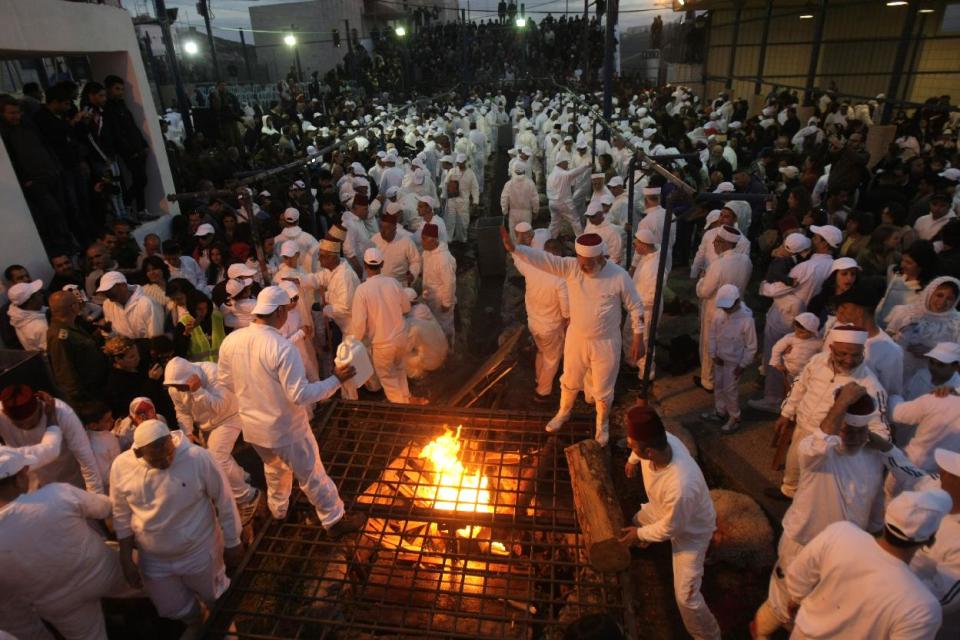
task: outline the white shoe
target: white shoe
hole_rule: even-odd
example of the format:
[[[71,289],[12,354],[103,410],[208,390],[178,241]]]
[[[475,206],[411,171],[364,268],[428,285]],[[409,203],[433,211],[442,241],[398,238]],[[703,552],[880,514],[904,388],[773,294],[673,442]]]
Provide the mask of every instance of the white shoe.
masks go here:
[[[558,414],[555,417],[551,419],[545,427],[545,431],[549,433],[555,433],[560,430],[563,426],[570,418],[569,414]]]

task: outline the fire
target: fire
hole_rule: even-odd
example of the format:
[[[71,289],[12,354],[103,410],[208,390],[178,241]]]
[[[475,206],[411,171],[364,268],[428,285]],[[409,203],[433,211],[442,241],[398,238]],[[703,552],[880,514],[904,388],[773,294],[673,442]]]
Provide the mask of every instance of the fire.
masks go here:
[[[429,443],[421,450],[419,457],[429,461],[435,478],[434,485],[418,487],[418,497],[430,502],[432,507],[441,510],[492,513],[488,478],[479,473],[468,473],[460,459],[462,444],[460,440],[461,424],[454,433],[446,428],[445,433]]]

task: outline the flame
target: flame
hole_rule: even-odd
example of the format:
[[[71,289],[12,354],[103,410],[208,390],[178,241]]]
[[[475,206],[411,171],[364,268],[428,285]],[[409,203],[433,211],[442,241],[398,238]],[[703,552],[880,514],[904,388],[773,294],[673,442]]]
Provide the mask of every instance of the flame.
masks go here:
[[[457,427],[456,433],[445,427],[445,433],[427,444],[420,452],[419,457],[429,461],[435,480],[432,485],[422,485],[417,488],[418,497],[429,502],[432,508],[451,511],[493,513],[488,479],[480,473],[468,473],[460,459],[462,444],[460,440],[462,425]],[[457,530],[458,535],[465,538],[472,538],[477,536],[482,527],[471,525]]]

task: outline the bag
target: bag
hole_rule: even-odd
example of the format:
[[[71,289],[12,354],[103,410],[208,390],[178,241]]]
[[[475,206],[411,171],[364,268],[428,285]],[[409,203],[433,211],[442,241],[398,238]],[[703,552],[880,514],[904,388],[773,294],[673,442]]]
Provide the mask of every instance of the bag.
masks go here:
[[[459,180],[455,179],[450,179],[447,183],[447,198],[455,198],[460,197],[460,189]]]

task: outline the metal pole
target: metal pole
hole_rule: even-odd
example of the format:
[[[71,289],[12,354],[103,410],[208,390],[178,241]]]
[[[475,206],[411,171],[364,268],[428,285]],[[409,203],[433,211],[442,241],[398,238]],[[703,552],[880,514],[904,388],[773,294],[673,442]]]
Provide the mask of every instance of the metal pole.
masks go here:
[[[656,335],[659,322],[659,310],[662,302],[665,274],[669,248],[669,240],[673,214],[672,197],[675,193],[670,193],[667,198],[662,236],[660,240],[658,265],[653,310],[649,327],[646,328],[647,334],[647,343],[646,354],[639,392],[639,397],[646,399],[650,388],[650,378],[655,358]]]
[[[165,0],[154,0],[155,11],[160,24],[168,61],[176,89],[178,109],[182,116],[187,137],[193,137],[193,127],[190,112],[190,102],[183,86],[178,64],[170,32],[169,22],[165,5]]]
[[[303,79],[302,71],[299,53],[299,43],[293,46],[295,56],[295,60],[297,71],[298,83],[302,83]]]
[[[814,31],[814,35],[807,75],[806,87],[805,104],[811,104],[812,98],[812,92],[816,77],[818,67],[827,7],[827,0],[819,0],[819,9],[817,13]]]
[[[618,18],[618,8],[619,0],[610,0],[607,8],[605,38],[603,86],[603,111],[604,117],[608,119],[612,117],[612,94],[614,51],[616,47],[615,36],[615,31]]]
[[[727,77],[725,83],[725,88],[728,90],[732,88],[732,81],[735,70],[736,52],[739,38],[740,22],[742,15],[743,2],[737,1],[735,7],[735,14],[730,53],[729,54]]]
[[[200,0],[198,8],[202,10],[205,26],[214,72],[214,77],[217,82],[221,81],[221,76],[218,61],[215,42],[213,37],[209,15],[209,4],[208,0]]]
[[[589,4],[589,0],[584,0],[583,20],[582,43],[581,47],[583,51],[582,66],[583,75],[581,79],[582,82],[587,82],[589,75]]]
[[[632,264],[633,242],[633,218],[635,195],[635,183],[636,153],[633,153],[628,164],[627,176],[628,184],[628,200],[627,223],[626,235],[627,235],[625,264],[628,268]]]
[[[249,57],[245,40],[244,30],[240,28],[239,32],[245,66],[248,81],[253,82],[253,75],[250,64]]]
[[[902,74],[915,24],[919,6],[915,3],[908,6],[907,11],[907,15],[904,20],[900,38],[897,48],[893,65],[890,75],[890,79],[887,94],[889,100],[896,100]]]
[[[917,67],[917,61],[922,45],[927,14],[920,14],[919,19],[919,24],[913,44],[913,48],[910,57],[907,74],[912,76]],[[902,89],[902,100],[906,101],[910,86],[909,82],[905,82]],[[885,106],[884,111],[886,113],[882,114],[884,124],[888,121],[886,114],[892,112],[892,106],[888,107]],[[890,96],[891,101],[894,96]]]
[[[758,57],[757,79],[755,83],[755,95],[760,95],[762,88],[762,84],[761,79],[764,73],[765,63],[769,33],[770,22],[772,17],[773,4],[773,0],[767,0],[767,4],[763,29],[761,39],[760,49]]]

